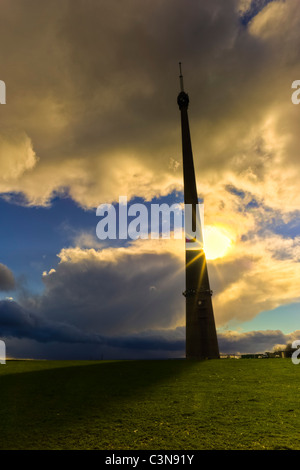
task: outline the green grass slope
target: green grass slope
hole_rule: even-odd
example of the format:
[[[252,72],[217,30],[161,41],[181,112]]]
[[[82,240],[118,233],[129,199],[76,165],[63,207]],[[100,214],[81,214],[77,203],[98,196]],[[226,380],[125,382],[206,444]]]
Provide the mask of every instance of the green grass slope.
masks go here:
[[[59,449],[166,450],[231,449],[300,449],[299,429],[300,415],[299,397],[300,387],[300,366],[293,365],[290,359],[241,360],[216,360],[197,362],[180,360],[144,361],[8,361],[6,365],[0,365],[0,449]]]

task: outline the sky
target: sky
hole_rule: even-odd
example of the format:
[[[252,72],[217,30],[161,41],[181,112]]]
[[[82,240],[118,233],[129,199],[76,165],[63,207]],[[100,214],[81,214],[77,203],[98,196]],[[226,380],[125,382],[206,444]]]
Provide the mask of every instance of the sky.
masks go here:
[[[205,237],[209,272],[220,351],[224,353],[250,353],[270,351],[300,338],[299,314],[300,298],[298,284],[300,274],[299,107],[292,102],[292,82],[300,79],[300,8],[298,0],[142,0],[105,1],[99,0],[13,0],[2,0],[0,22],[1,65],[0,78],[6,85],[6,104],[0,104],[0,210],[2,217],[0,228],[0,338],[5,341],[8,357],[58,359],[124,359],[185,357],[184,242],[176,239],[98,240],[95,230],[99,221],[96,211],[100,204],[114,204],[117,211],[120,196],[126,196],[129,204],[183,204],[183,186],[180,119],[177,101],[179,91],[178,62],[182,62],[185,88],[190,97],[189,116],[199,199],[204,205]]]

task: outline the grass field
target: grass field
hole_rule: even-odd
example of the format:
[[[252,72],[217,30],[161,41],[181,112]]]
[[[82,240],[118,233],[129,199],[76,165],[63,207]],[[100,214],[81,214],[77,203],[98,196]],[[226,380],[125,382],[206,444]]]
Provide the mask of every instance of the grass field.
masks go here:
[[[300,449],[300,405],[300,366],[293,365],[290,359],[229,359],[198,362],[180,360],[146,361],[8,361],[6,365],[0,365],[0,450],[19,449],[72,449],[77,450],[100,449],[161,450],[236,449]]]

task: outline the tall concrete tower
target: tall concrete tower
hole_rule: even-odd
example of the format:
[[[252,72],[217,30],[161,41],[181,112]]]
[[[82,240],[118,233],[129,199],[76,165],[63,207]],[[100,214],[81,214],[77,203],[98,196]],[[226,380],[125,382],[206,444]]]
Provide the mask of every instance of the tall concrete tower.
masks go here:
[[[193,158],[188,116],[189,95],[184,91],[182,71],[180,62],[180,86],[181,90],[178,96],[177,101],[181,114],[182,145],[184,186],[185,220],[186,246],[186,289],[184,293],[186,300],[186,359],[198,359],[219,358],[219,351],[212,302],[212,292],[210,287],[206,259],[203,247],[203,242],[200,212],[199,208]]]

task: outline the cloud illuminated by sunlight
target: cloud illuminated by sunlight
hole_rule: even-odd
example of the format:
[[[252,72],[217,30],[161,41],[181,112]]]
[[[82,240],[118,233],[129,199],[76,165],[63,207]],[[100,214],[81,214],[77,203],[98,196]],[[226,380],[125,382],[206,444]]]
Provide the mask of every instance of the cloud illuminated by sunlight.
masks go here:
[[[216,226],[205,226],[204,233],[204,249],[207,259],[212,260],[224,257],[228,252],[232,246],[233,242],[229,235],[220,227]]]

